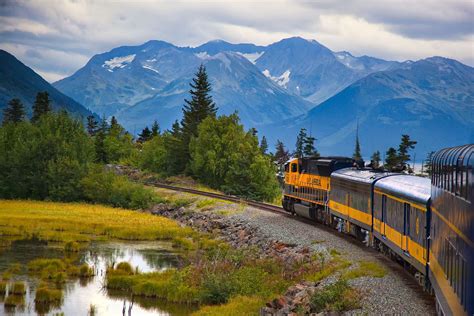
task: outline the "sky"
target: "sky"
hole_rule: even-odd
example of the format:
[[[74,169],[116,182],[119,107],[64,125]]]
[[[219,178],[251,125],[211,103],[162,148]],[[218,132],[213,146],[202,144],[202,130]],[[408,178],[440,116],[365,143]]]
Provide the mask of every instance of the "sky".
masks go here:
[[[267,45],[285,38],[297,36],[316,40],[334,51],[349,50],[354,56],[367,55],[392,60],[416,60],[432,56],[442,56],[455,59],[474,67],[474,0],[468,0],[294,0],[273,0],[207,1],[189,0],[147,1],[41,0],[32,1],[18,0],[0,0],[0,48],[11,53],[50,82],[69,76],[86,64],[93,55],[108,51],[118,46],[141,44],[149,40],[164,40],[179,46],[196,46],[211,40],[220,39],[235,43],[249,42],[260,45]]]

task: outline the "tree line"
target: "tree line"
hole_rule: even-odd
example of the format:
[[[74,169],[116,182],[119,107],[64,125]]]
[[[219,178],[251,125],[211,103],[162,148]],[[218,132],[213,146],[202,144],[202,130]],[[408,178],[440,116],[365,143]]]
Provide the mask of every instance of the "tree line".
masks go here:
[[[205,68],[201,65],[190,84],[190,99],[185,101],[182,120],[174,123],[170,129],[161,132],[158,123],[154,122],[151,128],[145,127],[136,139],[121,126],[115,117],[98,119],[92,115],[87,118],[85,127],[79,119],[71,118],[65,111],[53,112],[47,92],[39,92],[34,102],[32,119],[27,121],[24,107],[19,99],[12,99],[4,111],[3,122],[0,131],[0,181],[0,198],[26,198],[59,200],[63,201],[90,200],[125,207],[143,205],[150,202],[149,195],[128,183],[124,179],[103,171],[105,164],[126,164],[158,173],[164,176],[187,174],[212,187],[228,193],[260,200],[273,200],[281,193],[275,176],[276,169],[271,157],[266,153],[268,146],[264,137],[259,143],[255,128],[245,131],[237,114],[216,116],[217,108],[210,95],[211,89]],[[125,196],[122,202],[120,194]]]

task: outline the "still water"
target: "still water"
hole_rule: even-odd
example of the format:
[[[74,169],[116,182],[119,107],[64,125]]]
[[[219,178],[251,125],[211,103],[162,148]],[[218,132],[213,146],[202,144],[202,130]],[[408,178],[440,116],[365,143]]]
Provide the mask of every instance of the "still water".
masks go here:
[[[36,306],[34,301],[38,280],[27,273],[26,264],[32,260],[39,258],[64,258],[63,246],[35,241],[14,241],[9,248],[0,251],[0,271],[4,271],[12,264],[19,263],[23,265],[22,271],[13,277],[11,281],[21,280],[27,283],[27,293],[22,299],[21,306],[13,309],[5,307],[3,303],[5,297],[0,294],[0,315],[56,315],[62,313],[66,315],[88,315],[91,305],[95,306],[96,315],[186,315],[195,310],[195,306],[168,303],[162,300],[154,298],[134,298],[133,305],[129,294],[122,292],[112,292],[104,289],[106,265],[126,261],[141,272],[163,271],[170,268],[179,266],[180,262],[179,255],[173,251],[171,244],[164,242],[105,242],[91,243],[88,248],[75,255],[78,263],[88,263],[96,272],[96,276],[84,279],[68,280],[63,290],[64,296],[61,306],[50,306],[44,307]]]

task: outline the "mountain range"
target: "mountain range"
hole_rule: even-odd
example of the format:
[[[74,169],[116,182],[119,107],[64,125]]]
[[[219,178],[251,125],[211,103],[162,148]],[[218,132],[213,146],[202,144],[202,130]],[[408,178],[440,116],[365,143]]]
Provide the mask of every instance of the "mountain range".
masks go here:
[[[3,116],[3,110],[11,99],[16,98],[20,99],[25,107],[25,113],[30,117],[32,113],[32,107],[38,92],[48,91],[52,106],[54,110],[65,109],[70,113],[77,117],[86,117],[92,113],[77,102],[59,91],[50,84],[30,68],[25,65],[12,55],[4,50],[0,50],[0,121]]]
[[[221,114],[238,112],[246,128],[255,127],[273,143],[280,138],[289,148],[293,147],[298,130],[303,126],[317,138],[317,146],[322,154],[352,155],[357,129],[365,157],[377,149],[383,152],[390,146],[397,147],[401,134],[408,134],[418,142],[416,151],[421,156],[432,150],[474,141],[474,69],[455,60],[439,57],[432,57],[415,61],[389,61],[368,56],[357,57],[346,51],[335,52],[316,41],[293,36],[264,47],[248,43],[236,44],[215,40],[196,47],[179,47],[167,42],[153,40],[137,46],[124,46],[93,56],[86,65],[71,76],[54,83],[55,88],[97,114],[107,116],[114,115],[134,135],[157,119],[163,129],[169,128],[173,121],[181,118],[184,99],[189,98],[189,84],[200,64],[205,64],[212,87],[212,94]]]

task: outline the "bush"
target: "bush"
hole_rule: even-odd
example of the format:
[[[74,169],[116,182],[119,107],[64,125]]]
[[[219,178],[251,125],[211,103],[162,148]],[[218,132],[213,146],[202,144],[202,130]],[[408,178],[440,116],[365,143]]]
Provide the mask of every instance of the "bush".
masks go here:
[[[88,265],[86,264],[82,264],[79,268],[79,277],[83,277],[82,278],[94,276],[94,272],[92,268]]]
[[[324,311],[338,311],[338,312],[355,309],[360,307],[359,302],[360,298],[357,292],[349,286],[346,280],[340,279],[335,283],[327,286],[321,291],[315,293],[311,299],[310,306],[311,304],[311,311],[318,313]]]
[[[227,275],[217,274],[207,274],[201,286],[202,287],[200,295],[202,303],[211,304],[222,304],[227,302],[234,291],[232,281]]]
[[[99,165],[91,170],[87,176],[81,180],[81,184],[85,196],[89,201],[111,205],[117,207],[136,209],[142,209],[150,207],[155,201],[154,193],[141,185],[130,182],[127,178],[120,176],[108,171],[104,171]]]

